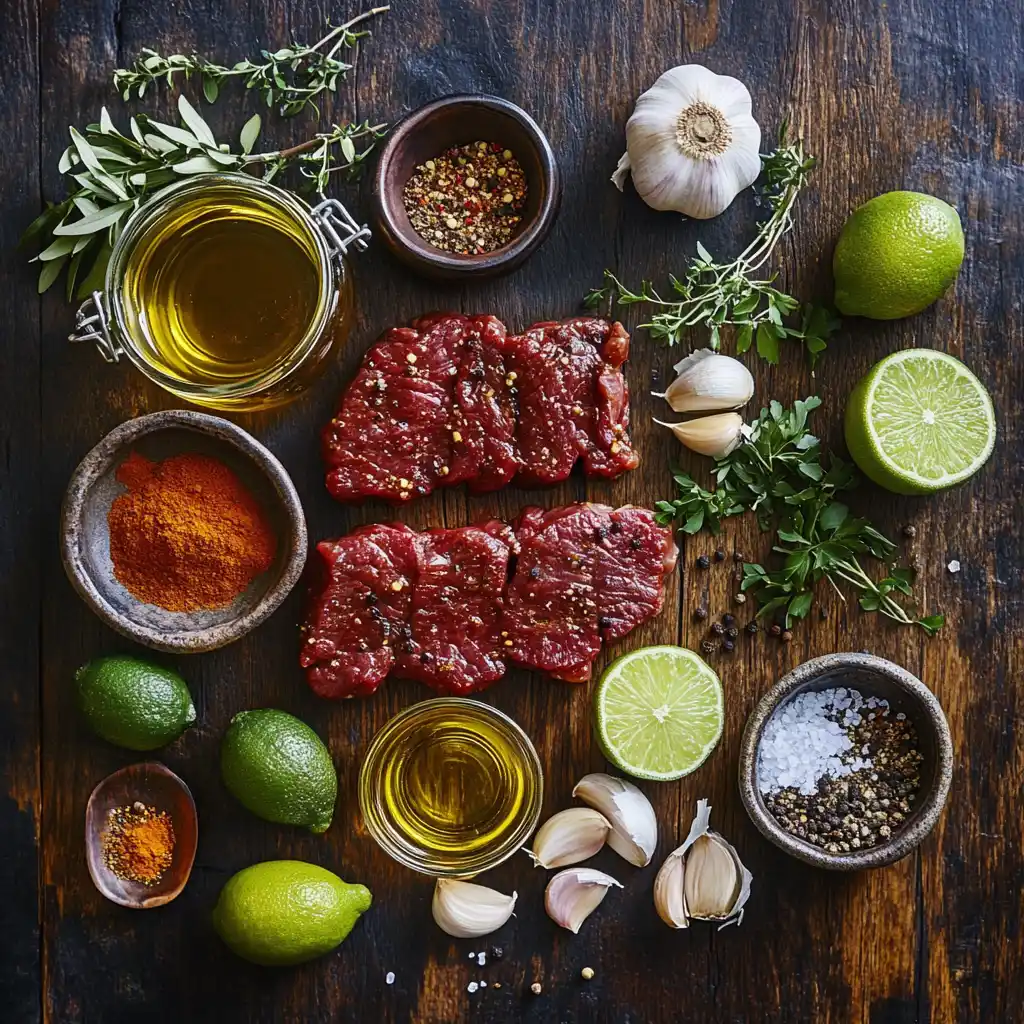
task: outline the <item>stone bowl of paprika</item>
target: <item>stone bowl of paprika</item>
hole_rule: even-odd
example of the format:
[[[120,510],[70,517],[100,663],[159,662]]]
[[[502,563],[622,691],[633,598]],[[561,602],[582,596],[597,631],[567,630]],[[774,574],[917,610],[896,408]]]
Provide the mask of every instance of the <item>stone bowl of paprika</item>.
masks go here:
[[[128,765],[104,779],[93,790],[86,808],[86,857],[89,873],[98,890],[107,898],[120,905],[134,909],[148,909],[166,904],[178,896],[189,879],[196,851],[198,827],[196,807],[190,790],[181,778],[157,761]]]
[[[171,410],[145,415],[119,425],[88,453],[71,477],[62,508],[62,555],[67,576],[81,597],[106,624],[136,642],[161,651],[187,653],[207,652],[234,642],[261,624],[283,602],[302,574],[308,547],[305,519],[297,492],[288,474],[276,457],[243,429],[222,418],[189,410]]]

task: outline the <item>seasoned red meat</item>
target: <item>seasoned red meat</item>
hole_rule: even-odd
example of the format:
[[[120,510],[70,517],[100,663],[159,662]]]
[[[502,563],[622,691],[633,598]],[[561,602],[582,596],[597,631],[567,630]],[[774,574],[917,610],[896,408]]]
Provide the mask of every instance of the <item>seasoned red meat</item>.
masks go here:
[[[417,545],[417,567],[411,607],[411,649],[398,658],[396,675],[420,680],[443,694],[456,695],[478,691],[501,677],[505,671],[500,621],[513,537],[506,524],[495,522],[463,528],[430,530],[420,535]]]
[[[398,502],[429,493],[450,471],[452,415],[454,383],[469,320],[462,316],[425,317],[411,327],[390,329],[367,353],[353,383],[345,390],[340,408],[322,435],[323,456],[329,468],[326,481],[329,492],[341,501],[373,496]]]
[[[621,368],[628,355],[629,338],[621,324],[583,316],[562,322],[538,322],[521,335],[509,339],[507,362],[518,390],[519,422],[516,435],[522,466],[518,479],[527,484],[551,484],[567,478],[580,457],[588,474],[610,477],[637,466],[639,460],[628,437],[628,391]]]
[[[517,534],[521,549],[506,601],[505,628],[512,642],[508,655],[519,663],[548,671],[560,678],[575,682],[589,680],[592,663],[603,640],[618,639],[662,608],[664,577],[675,567],[676,553],[670,530],[657,524],[651,511],[627,506],[616,511],[605,505],[581,504],[550,511],[529,508],[520,516]]]
[[[299,663],[306,668],[310,687],[320,696],[336,698],[370,694],[378,687],[395,664],[397,646],[407,641],[413,581],[416,573],[416,532],[404,526],[368,526],[338,540],[321,542],[316,548],[323,561],[321,589],[311,603]]]
[[[513,380],[509,378],[505,363],[506,328],[494,317],[480,316],[470,320],[455,381],[451,468],[446,484],[467,480],[471,491],[478,493],[498,489],[508,484],[520,467],[515,440],[516,427]]]

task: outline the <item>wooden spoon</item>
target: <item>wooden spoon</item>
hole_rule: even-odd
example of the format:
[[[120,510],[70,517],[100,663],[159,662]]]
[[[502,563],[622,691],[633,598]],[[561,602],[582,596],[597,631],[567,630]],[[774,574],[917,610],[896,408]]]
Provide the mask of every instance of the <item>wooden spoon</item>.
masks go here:
[[[148,909],[166,904],[177,897],[187,882],[193,865],[197,843],[197,812],[191,792],[183,780],[161,763],[144,762],[127,766],[104,779],[95,787],[87,803],[85,837],[88,869],[96,888],[106,897],[117,904],[134,909]],[[108,824],[109,813],[114,808],[130,806],[138,800],[168,814],[173,824],[175,839],[171,865],[157,883],[151,886],[119,878],[107,867],[103,855],[103,836]]]

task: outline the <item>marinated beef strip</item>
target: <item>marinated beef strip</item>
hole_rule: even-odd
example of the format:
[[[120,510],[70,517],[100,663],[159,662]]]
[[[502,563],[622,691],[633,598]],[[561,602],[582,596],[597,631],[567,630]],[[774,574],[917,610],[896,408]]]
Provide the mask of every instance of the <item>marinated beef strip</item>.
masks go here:
[[[621,367],[628,355],[629,339],[622,325],[586,316],[559,322],[541,322],[509,340],[507,362],[516,384],[519,414],[516,436],[522,465],[518,480],[525,484],[552,484],[566,479],[580,457],[588,474],[611,477],[637,466],[639,460],[628,437],[628,391]]]
[[[399,648],[408,641],[410,612],[417,557],[417,533],[407,527],[378,525],[361,528],[341,539],[319,543],[316,549],[322,561],[320,586],[311,599],[299,661],[306,669],[310,687],[319,695],[335,699],[372,694],[393,668]]]
[[[514,378],[509,377],[505,361],[506,327],[494,317],[481,316],[470,319],[455,381],[451,468],[446,484],[466,480],[471,491],[478,493],[499,489],[511,481],[520,465],[515,439],[516,418]]]
[[[450,472],[454,383],[470,319],[456,315],[425,317],[406,328],[392,328],[368,351],[356,376],[343,395],[340,409],[324,430],[322,438],[323,455],[328,467],[326,482],[329,492],[340,501],[377,497],[401,503],[426,494],[445,481]]]
[[[503,597],[514,538],[506,524],[495,521],[475,526],[427,531],[418,537],[416,576],[412,595],[410,648],[399,655],[395,675],[416,679],[444,694],[459,695],[482,690],[505,674],[504,647],[500,634]]]

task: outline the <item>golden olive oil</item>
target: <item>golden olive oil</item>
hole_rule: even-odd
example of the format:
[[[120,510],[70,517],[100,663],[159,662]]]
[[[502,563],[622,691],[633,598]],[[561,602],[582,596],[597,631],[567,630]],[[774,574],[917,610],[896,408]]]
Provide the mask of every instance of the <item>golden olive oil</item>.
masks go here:
[[[321,301],[321,274],[316,243],[304,226],[277,206],[236,189],[220,189],[194,195],[154,223],[139,240],[124,266],[123,294],[126,315],[146,341],[149,360],[166,375],[194,386],[237,385],[259,379],[288,363],[305,338]]]
[[[542,774],[533,745],[515,723],[488,705],[458,698],[441,698],[416,705],[391,720],[374,739],[362,769],[359,792],[368,828],[389,853],[408,865],[431,874],[446,875],[473,874],[503,860],[523,844],[536,825],[542,797]]]

